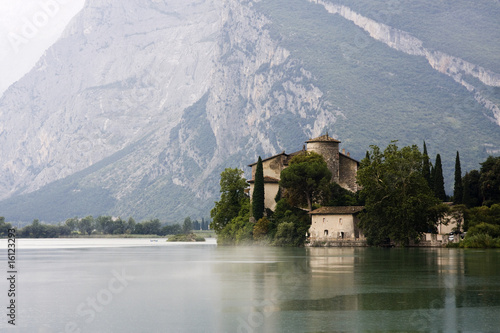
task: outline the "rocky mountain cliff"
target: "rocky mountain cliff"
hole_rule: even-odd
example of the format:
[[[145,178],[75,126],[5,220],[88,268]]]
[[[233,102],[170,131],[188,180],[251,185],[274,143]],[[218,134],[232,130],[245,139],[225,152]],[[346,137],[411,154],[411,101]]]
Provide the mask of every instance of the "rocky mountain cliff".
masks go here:
[[[2,160],[0,179],[0,214],[13,221],[27,221],[36,218],[46,221],[60,221],[72,216],[108,214],[139,219],[157,217],[165,221],[177,221],[186,216],[206,217],[218,195],[219,174],[226,167],[244,168],[260,156],[300,149],[304,141],[327,130],[339,138],[355,157],[362,158],[370,143],[383,145],[396,138],[404,144],[428,142],[434,151],[460,152],[469,167],[475,167],[489,153],[500,151],[500,117],[497,100],[498,74],[454,56],[443,55],[424,47],[423,42],[404,32],[376,22],[334,2],[299,0],[282,1],[204,0],[88,0],[83,10],[72,22],[61,39],[53,45],[30,73],[7,90],[0,102],[0,156]],[[361,48],[352,36],[364,37]],[[473,133],[477,135],[467,143],[462,139]],[[472,77],[466,87],[464,77]]]

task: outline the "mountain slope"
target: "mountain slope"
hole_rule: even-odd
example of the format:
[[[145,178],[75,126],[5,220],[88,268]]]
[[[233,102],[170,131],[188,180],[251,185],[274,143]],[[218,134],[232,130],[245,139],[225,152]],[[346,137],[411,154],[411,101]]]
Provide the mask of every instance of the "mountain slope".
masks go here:
[[[255,1],[220,0],[186,1],[106,0],[89,2],[68,28],[63,38],[50,49],[32,72],[8,90],[0,101],[0,155],[2,159],[0,214],[13,221],[28,221],[35,218],[47,221],[59,221],[75,215],[107,214],[138,219],[156,217],[166,221],[177,221],[186,216],[206,216],[218,196],[219,173],[226,167],[244,168],[260,156],[300,149],[304,141],[325,131],[339,138],[354,157],[361,159],[370,144],[384,146],[395,138],[403,145],[426,142],[432,154],[441,153],[449,192],[455,153],[459,149],[464,170],[475,168],[490,153],[500,153],[500,130],[494,110],[500,99],[495,73],[496,53],[482,54],[476,58],[458,48],[435,49],[437,36],[431,42],[417,25],[403,25],[407,3],[391,13],[384,4],[358,6],[352,1],[267,0]],[[474,71],[483,67],[483,74],[475,77],[462,71],[459,81],[453,72],[441,73],[420,54],[409,54],[377,37],[384,24],[390,36],[412,35],[430,54],[438,51],[471,63]],[[446,4],[432,4],[420,7],[418,14],[423,17],[437,8],[443,13],[450,10]],[[460,1],[452,11],[463,11],[467,4]],[[404,47],[407,39],[395,37],[394,42]],[[385,10],[384,22],[376,21],[381,10]],[[491,4],[491,15],[495,14],[496,4]],[[450,13],[451,27],[456,23]]]

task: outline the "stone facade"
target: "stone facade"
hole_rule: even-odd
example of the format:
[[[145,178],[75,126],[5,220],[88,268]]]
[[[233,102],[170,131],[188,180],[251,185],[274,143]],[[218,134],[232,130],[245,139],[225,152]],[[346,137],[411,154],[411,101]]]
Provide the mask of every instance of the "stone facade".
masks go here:
[[[316,242],[349,241],[353,241],[364,240],[365,238],[358,225],[359,223],[358,213],[362,211],[365,208],[362,206],[345,206],[341,207],[322,207],[311,212],[311,226],[309,230],[310,240],[311,243]]]
[[[288,164],[292,157],[304,151],[308,151],[315,152],[322,155],[326,162],[328,167],[332,174],[332,181],[338,183],[341,187],[354,192],[358,190],[358,186],[356,182],[356,178],[359,162],[350,157],[349,153],[346,154],[344,150],[340,153],[339,148],[340,141],[330,137],[327,134],[316,138],[306,141],[307,146],[301,151],[289,154],[284,152],[267,158],[262,160],[263,166],[265,193],[265,207],[274,210],[276,204],[274,199],[279,189],[278,183],[280,178],[281,171],[288,166]],[[250,185],[250,196],[253,192],[253,178],[254,180],[257,162],[249,165],[252,169],[252,180],[249,181]]]

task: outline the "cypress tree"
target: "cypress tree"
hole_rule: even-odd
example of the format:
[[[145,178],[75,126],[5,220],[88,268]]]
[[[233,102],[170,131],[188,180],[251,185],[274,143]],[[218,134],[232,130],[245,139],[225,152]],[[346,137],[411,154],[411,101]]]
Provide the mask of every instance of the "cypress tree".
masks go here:
[[[446,195],[444,187],[444,181],[442,169],[441,159],[440,154],[437,154],[435,163],[434,172],[434,179],[433,183],[434,187],[434,192],[436,197],[441,200],[444,201],[446,200]]]
[[[455,174],[454,195],[454,201],[452,201],[456,204],[460,204],[462,203],[463,195],[463,190],[464,190],[462,182],[461,166],[460,161],[459,152],[457,151],[455,167]]]
[[[423,170],[422,172],[424,177],[431,188],[432,188],[431,175],[431,167],[425,141],[424,140],[423,147]]]
[[[263,217],[265,205],[264,204],[265,197],[264,196],[264,180],[262,160],[260,156],[259,157],[256,168],[254,183],[254,187],[252,197],[252,210],[253,216],[257,222],[259,220]]]

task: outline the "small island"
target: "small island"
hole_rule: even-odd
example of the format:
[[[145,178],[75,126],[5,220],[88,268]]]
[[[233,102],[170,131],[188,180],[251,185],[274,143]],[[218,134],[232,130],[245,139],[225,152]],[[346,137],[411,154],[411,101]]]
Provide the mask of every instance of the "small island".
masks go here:
[[[205,238],[201,236],[199,236],[193,233],[188,233],[190,234],[180,234],[172,236],[167,239],[167,242],[204,242],[205,240]]]

